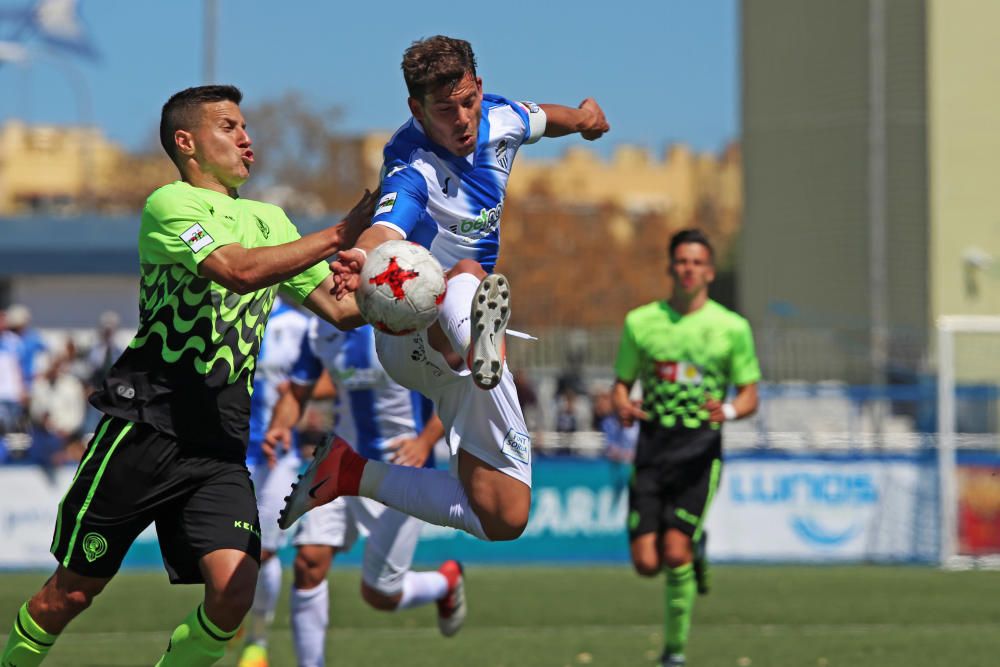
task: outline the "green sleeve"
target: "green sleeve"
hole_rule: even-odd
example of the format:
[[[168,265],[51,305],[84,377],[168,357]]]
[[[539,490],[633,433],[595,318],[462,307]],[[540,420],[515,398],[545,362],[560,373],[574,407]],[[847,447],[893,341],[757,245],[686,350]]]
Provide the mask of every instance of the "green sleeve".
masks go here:
[[[639,375],[640,357],[639,350],[628,317],[626,318],[614,367],[616,378],[628,383],[634,382]]]
[[[197,273],[198,264],[219,247],[238,242],[231,224],[216,219],[213,210],[206,201],[197,196],[191,188],[173,188],[167,186],[153,193],[147,201],[142,216],[139,239],[139,250],[140,262],[155,264],[182,264],[193,273]]]
[[[735,331],[733,346],[731,366],[731,382],[738,387],[758,382],[762,379],[751,330],[749,323],[745,320],[741,320],[740,325]]]
[[[312,291],[318,286],[331,274],[328,261],[324,260],[310,267],[301,273],[283,282],[281,286],[283,292],[296,300],[299,304],[303,303]],[[280,243],[288,243],[301,238],[295,226],[281,210],[276,208],[279,214],[274,217],[278,222],[281,236]]]

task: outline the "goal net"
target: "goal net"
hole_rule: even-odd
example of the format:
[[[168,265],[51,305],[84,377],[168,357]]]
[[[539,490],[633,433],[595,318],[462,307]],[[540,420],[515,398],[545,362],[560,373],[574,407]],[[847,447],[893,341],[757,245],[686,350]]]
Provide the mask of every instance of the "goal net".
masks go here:
[[[940,511],[940,559],[943,566],[953,568],[1000,566],[1000,430],[998,426],[998,408],[1000,404],[1000,316],[944,316],[938,320],[938,379],[937,384],[939,501]]]

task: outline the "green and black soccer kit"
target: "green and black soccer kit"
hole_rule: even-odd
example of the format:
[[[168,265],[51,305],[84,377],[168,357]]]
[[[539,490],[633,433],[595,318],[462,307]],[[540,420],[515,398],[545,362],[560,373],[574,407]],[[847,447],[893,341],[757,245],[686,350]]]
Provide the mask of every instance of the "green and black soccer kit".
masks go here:
[[[90,402],[105,414],[61,503],[51,550],[62,566],[85,576],[110,577],[117,571],[132,542],[150,523],[155,522],[164,562],[173,583],[201,582],[198,559],[219,548],[239,549],[259,559],[260,535],[255,497],[245,463],[252,384],[260,342],[278,287],[271,287],[240,295],[198,274],[198,264],[219,247],[236,242],[248,248],[285,244],[300,237],[281,208],[175,182],[152,193],[144,208],[139,236],[140,284],[140,325],[135,337]],[[300,303],[330,274],[326,263],[319,263],[280,286]]]
[[[626,318],[615,368],[617,378],[629,384],[639,379],[643,393],[643,409],[651,418],[641,425],[630,486],[628,527],[630,540],[647,533],[661,534],[674,527],[697,539],[720,478],[722,442],[720,425],[711,421],[703,403],[709,396],[722,401],[730,385],[742,386],[760,381],[760,372],[748,321],[711,300],[694,312],[683,316],[661,300],[630,311]]]

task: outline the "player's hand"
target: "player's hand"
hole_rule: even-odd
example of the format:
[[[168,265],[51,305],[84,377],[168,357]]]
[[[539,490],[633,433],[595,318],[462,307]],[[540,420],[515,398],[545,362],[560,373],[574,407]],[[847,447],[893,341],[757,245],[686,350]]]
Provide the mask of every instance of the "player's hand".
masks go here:
[[[722,408],[722,402],[713,397],[708,397],[701,406],[709,412],[709,421],[716,423],[721,423],[727,420]]]
[[[581,129],[580,134],[585,140],[592,141],[598,139],[610,130],[610,126],[606,119],[603,111],[597,102],[592,98],[586,98],[579,106],[580,109],[588,112],[589,116],[588,120],[583,129]]]
[[[618,418],[624,427],[630,427],[636,420],[645,421],[649,420],[649,415],[641,409],[641,401],[637,400],[633,400],[624,403],[615,405],[615,410]]]
[[[353,246],[362,232],[370,226],[378,198],[378,190],[373,191],[366,189],[360,199],[344,218],[345,226],[343,234],[343,247]]]
[[[395,464],[413,467],[422,467],[429,457],[433,447],[433,443],[425,443],[420,437],[400,437],[387,444],[386,449],[389,453],[388,460]]]
[[[264,440],[262,444],[262,450],[267,460],[269,468],[273,468],[276,465],[278,456],[289,451],[292,441],[292,434],[290,429],[286,428],[271,428],[265,433]]]
[[[333,273],[335,287],[331,292],[339,300],[356,290],[360,283],[360,274],[366,261],[366,253],[356,249],[349,249],[340,252],[337,258],[330,264],[330,268]]]

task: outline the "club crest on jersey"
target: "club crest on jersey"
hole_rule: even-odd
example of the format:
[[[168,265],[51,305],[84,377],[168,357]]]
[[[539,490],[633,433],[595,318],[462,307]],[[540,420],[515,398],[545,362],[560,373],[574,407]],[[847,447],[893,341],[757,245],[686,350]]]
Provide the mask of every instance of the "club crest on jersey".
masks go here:
[[[208,246],[214,243],[214,239],[207,233],[199,223],[196,223],[182,233],[180,237],[189,248],[195,253]]]
[[[506,171],[509,170],[508,153],[508,148],[507,141],[504,139],[500,141],[495,150],[497,161],[501,168]]]

